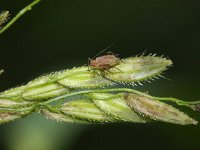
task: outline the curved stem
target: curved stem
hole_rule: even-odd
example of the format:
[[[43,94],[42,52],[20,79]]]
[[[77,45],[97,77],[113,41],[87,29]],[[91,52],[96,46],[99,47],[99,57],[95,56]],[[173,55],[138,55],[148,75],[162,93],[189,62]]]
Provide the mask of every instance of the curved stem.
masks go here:
[[[194,108],[191,106],[198,104],[200,104],[200,101],[196,101],[190,102],[184,101],[176,98],[168,97],[157,97],[151,96],[145,93],[137,91],[137,90],[126,88],[112,88],[114,89],[110,88],[112,89],[96,89],[90,90],[78,91],[64,95],[51,99],[43,103],[48,104],[50,104],[48,103],[54,102],[60,99],[62,99],[73,96],[78,95],[90,93],[95,93],[95,92],[99,93],[110,92],[126,92],[133,93],[145,96],[146,97],[152,98],[160,101],[168,101],[173,102],[180,106],[185,106],[190,108]]]
[[[16,21],[23,15],[28,11],[32,9],[32,7],[41,1],[42,0],[34,0],[34,1],[20,11],[11,21],[0,30],[0,34],[1,34],[6,30]]]
[[[180,106],[184,106],[189,108],[194,109],[194,106],[200,104],[200,101],[195,101],[189,102],[181,100],[176,98],[170,97],[157,97],[151,96],[147,94],[133,89],[125,88],[110,88],[108,89],[95,89],[89,90],[77,91],[67,94],[51,99],[48,100],[44,102],[40,102],[31,106],[19,108],[0,108],[0,110],[13,111],[23,111],[27,110],[34,111],[38,109],[40,107],[49,107],[48,103],[49,104],[53,102],[73,96],[74,96],[91,93],[100,93],[117,92],[124,92],[133,93],[147,97],[153,99],[160,101],[166,101],[175,103]],[[55,109],[54,111],[56,111]]]
[[[54,102],[60,99],[62,99],[76,95],[86,94],[91,93],[97,93],[112,92],[129,92],[138,94],[150,97],[152,96],[146,94],[132,89],[124,88],[115,88],[111,89],[94,89],[90,90],[78,91],[63,95],[49,100],[43,103],[49,104],[48,103]]]
[[[200,101],[195,101],[189,102],[181,100],[176,98],[170,97],[153,97],[156,99],[162,101],[170,101],[176,103],[177,105],[184,106],[189,106],[192,107],[190,106],[195,105],[200,104]]]

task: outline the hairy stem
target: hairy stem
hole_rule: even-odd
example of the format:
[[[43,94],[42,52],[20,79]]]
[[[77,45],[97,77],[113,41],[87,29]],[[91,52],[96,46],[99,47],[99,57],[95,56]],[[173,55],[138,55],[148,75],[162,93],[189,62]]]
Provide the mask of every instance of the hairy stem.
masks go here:
[[[28,11],[32,9],[33,5],[34,6],[42,0],[34,0],[34,1],[20,11],[11,21],[0,30],[0,34],[1,34],[5,31],[15,22],[23,15]]]

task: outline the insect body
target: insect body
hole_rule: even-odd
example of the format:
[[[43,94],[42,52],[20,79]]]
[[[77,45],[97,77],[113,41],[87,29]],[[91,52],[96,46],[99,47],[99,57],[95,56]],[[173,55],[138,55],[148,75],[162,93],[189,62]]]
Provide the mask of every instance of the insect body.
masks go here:
[[[92,69],[96,69],[100,71],[109,70],[111,68],[115,67],[116,65],[120,63],[120,59],[114,55],[113,54],[111,55],[112,54],[108,54],[103,56],[97,57],[94,59],[89,59],[89,65]]]

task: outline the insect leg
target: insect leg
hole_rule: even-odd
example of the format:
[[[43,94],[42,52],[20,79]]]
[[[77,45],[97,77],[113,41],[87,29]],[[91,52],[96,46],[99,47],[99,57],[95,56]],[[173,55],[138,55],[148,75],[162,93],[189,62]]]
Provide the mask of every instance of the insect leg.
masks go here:
[[[123,72],[123,71],[116,67],[113,67],[116,69],[121,72]]]

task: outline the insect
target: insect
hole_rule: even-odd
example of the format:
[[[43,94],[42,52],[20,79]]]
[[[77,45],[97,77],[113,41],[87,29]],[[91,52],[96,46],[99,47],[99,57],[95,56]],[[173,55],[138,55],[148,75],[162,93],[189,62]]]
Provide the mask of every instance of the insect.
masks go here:
[[[109,51],[106,55],[100,56],[99,55],[101,54],[106,50],[111,47],[111,45],[105,49],[98,54],[93,58],[91,60],[89,57],[88,62],[88,67],[89,67],[94,70],[100,70],[98,71],[102,72],[106,70],[110,70],[109,69],[114,67],[120,63],[120,58],[119,58],[114,54],[110,52]],[[88,69],[89,71],[89,68]]]
[[[119,65],[120,59],[114,55],[108,54],[103,56],[97,57],[95,58],[97,59],[89,59],[89,65],[92,69],[96,69],[101,71],[108,70],[111,68],[115,67],[118,63]]]

